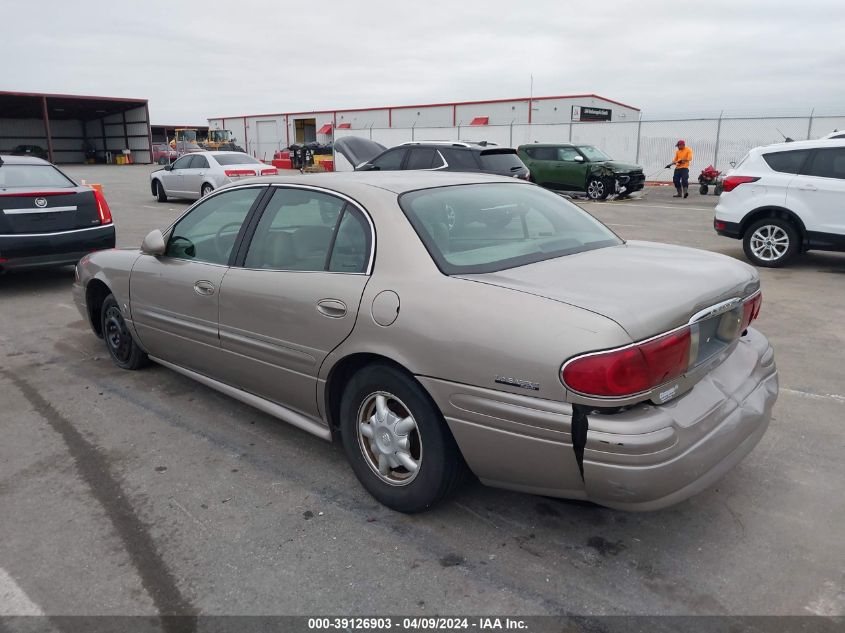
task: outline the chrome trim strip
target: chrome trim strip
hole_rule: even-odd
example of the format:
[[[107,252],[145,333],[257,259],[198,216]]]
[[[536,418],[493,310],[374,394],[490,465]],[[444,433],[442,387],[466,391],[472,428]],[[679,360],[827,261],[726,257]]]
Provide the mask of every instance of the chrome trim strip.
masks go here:
[[[3,209],[2,212],[7,215],[38,213],[49,213],[53,212],[76,211],[78,207],[76,206],[58,206],[60,207],[44,208],[27,208]]]
[[[688,324],[690,325],[699,321],[728,312],[745,301],[739,297],[735,297],[702,310],[696,313],[689,319]],[[759,291],[749,296],[746,300],[753,298]]]
[[[153,361],[237,400],[282,420],[292,425],[327,441],[331,441],[332,437],[330,429],[319,421],[268,400],[218,381],[197,372],[163,360],[156,357],[150,356]]]
[[[76,233],[86,231],[97,230],[109,227],[114,227],[113,223],[103,225],[103,224],[90,227],[47,233],[13,233],[0,235],[0,239],[5,238],[30,237],[41,237],[59,235]]]

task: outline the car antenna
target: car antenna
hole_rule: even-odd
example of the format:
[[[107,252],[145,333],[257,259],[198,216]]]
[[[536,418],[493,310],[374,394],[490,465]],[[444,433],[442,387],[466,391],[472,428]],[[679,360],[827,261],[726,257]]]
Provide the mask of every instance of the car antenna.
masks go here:
[[[795,140],[790,137],[786,136],[780,129],[776,128],[777,131],[783,136],[784,140],[784,142],[792,142]]]

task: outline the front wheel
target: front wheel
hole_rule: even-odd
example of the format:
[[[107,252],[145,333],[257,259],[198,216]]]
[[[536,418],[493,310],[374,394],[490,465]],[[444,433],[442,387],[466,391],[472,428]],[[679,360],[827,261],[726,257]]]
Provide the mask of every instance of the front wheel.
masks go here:
[[[369,493],[381,503],[397,511],[411,513],[428,509],[447,497],[462,481],[466,470],[464,461],[442,415],[419,384],[401,370],[386,364],[372,364],[357,372],[344,390],[340,410],[341,437],[347,457],[356,476]]]
[[[592,178],[587,182],[586,192],[589,199],[594,201],[599,200],[605,200],[609,194],[609,189],[605,180],[600,178]]]
[[[701,195],[705,195],[709,192],[709,188],[707,184],[701,184],[700,187],[699,191]]]
[[[778,218],[764,218],[754,223],[745,231],[743,239],[743,249],[748,259],[755,265],[765,267],[778,267],[783,265],[799,251],[799,235],[793,225],[788,221]]]
[[[101,329],[110,355],[115,364],[124,369],[131,370],[138,369],[149,363],[148,356],[137,344],[134,340],[123,317],[118,303],[113,295],[109,294],[104,301],[101,310]]]
[[[155,180],[155,188],[156,198],[157,202],[162,203],[167,202],[168,198],[164,188],[160,180]]]

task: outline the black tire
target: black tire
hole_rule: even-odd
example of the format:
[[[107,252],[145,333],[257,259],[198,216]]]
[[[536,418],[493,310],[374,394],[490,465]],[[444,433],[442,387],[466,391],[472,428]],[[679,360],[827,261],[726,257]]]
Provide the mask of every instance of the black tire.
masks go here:
[[[154,183],[156,201],[160,203],[168,202],[168,197],[166,193],[160,180],[155,180]]]
[[[101,308],[101,329],[107,348],[112,359],[117,366],[129,370],[136,370],[148,364],[149,360],[147,355],[134,340],[126,324],[118,303],[111,293],[105,299]]]
[[[785,264],[800,251],[800,236],[798,231],[792,223],[784,219],[770,217],[758,220],[749,226],[745,231],[743,237],[743,249],[747,258],[755,265],[763,267],[779,267]]]
[[[204,197],[208,195],[214,190],[213,186],[208,183],[204,183],[201,188],[201,197]]]
[[[723,190],[723,188],[721,184],[717,184],[714,189],[714,195],[719,196],[720,196]]]
[[[462,483],[467,471],[466,465],[441,413],[421,386],[412,378],[399,369],[387,364],[376,363],[363,368],[356,373],[345,387],[340,405],[340,427],[343,446],[353,471],[366,490],[378,501],[388,507],[401,512],[412,513],[429,509],[444,499]],[[375,442],[359,436],[359,416],[367,416],[367,404],[378,394],[386,395],[393,413],[403,417],[402,409],[413,418],[416,426],[409,434],[412,455],[415,448],[419,454],[418,469],[414,475],[409,471],[405,471],[411,480],[407,483],[388,482],[376,473],[377,468],[373,462]],[[398,466],[385,477],[401,476],[402,466]]]
[[[606,179],[593,177],[588,180],[586,188],[587,197],[591,200],[595,201],[598,200],[605,200],[609,194],[609,187]]]
[[[707,184],[701,184],[699,190],[699,191],[701,195],[705,195],[709,192],[709,188]]]

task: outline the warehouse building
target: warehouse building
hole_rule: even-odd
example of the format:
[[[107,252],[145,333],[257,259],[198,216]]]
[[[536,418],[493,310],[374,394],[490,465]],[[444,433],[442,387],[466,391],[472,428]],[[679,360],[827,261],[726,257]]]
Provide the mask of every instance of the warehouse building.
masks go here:
[[[152,163],[148,100],[74,95],[16,92],[0,92],[0,153],[25,152],[35,155],[41,153],[53,163],[117,162],[119,156],[136,163]]]
[[[379,107],[375,108],[345,109],[217,117],[208,119],[210,129],[228,129],[248,152],[262,159],[271,158],[276,151],[296,143],[318,142],[325,143],[333,140],[335,129],[350,130],[426,128],[453,128],[507,125],[546,124],[593,121],[638,121],[640,109],[593,94],[553,96]]]

